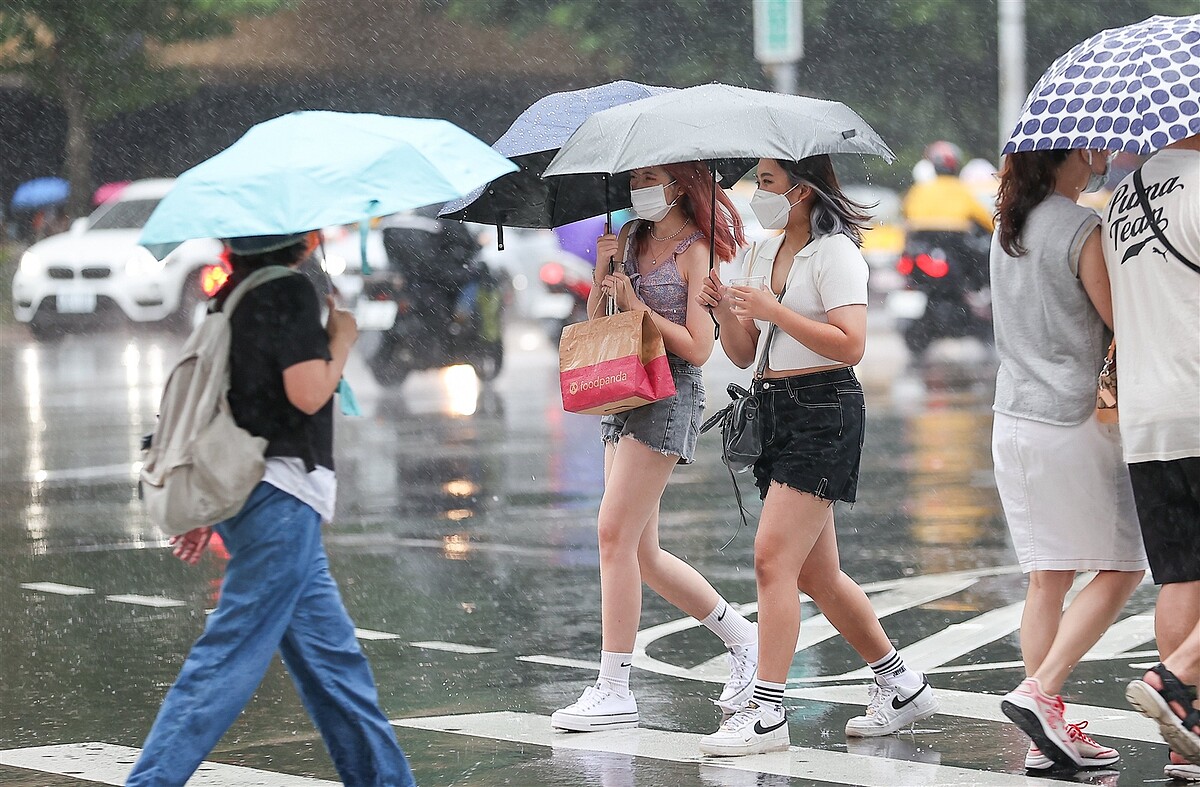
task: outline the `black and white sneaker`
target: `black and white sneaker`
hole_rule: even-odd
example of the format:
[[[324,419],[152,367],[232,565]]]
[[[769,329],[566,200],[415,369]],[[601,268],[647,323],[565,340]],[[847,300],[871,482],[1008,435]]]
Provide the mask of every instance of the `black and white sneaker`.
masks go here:
[[[776,709],[761,706],[752,699],[746,706],[724,721],[716,732],[700,739],[699,748],[705,755],[726,757],[743,756],[776,751],[786,751],[790,745],[790,736],[786,716],[782,708]]]
[[[869,689],[869,703],[864,715],[851,718],[846,724],[845,735],[855,737],[873,737],[891,734],[916,722],[934,715],[939,709],[939,704],[928,681],[923,676],[921,687],[907,696],[897,687],[874,682]]]
[[[552,728],[569,731],[586,732],[636,727],[640,721],[636,702],[632,693],[621,696],[600,682],[595,685],[587,687],[576,702],[553,713],[551,719]]]

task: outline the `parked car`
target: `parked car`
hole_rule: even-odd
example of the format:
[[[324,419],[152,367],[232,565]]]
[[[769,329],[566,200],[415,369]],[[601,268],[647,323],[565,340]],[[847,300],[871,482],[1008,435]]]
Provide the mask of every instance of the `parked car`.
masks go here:
[[[104,314],[118,313],[128,320],[136,323],[158,322],[184,330],[189,329],[204,297],[199,283],[203,268],[218,262],[222,244],[214,238],[184,242],[162,261],[137,244],[141,229],[154,209],[175,183],[173,179],[150,179],[129,184],[117,198],[101,206],[87,218],[77,219],[67,232],[44,239],[30,246],[21,258],[11,289],[16,320],[28,324],[36,336],[43,337],[92,321]]]

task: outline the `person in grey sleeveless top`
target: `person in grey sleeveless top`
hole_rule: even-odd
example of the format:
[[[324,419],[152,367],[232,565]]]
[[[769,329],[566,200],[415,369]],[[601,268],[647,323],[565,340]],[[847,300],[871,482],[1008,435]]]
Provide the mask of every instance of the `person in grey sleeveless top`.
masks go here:
[[[1020,633],[1026,679],[1002,700],[1002,709],[1032,738],[1025,767],[1038,771],[1058,765],[1078,768],[1108,765],[1119,760],[1119,753],[1094,741],[1083,731],[1086,721],[1067,722],[1060,692],[1072,669],[1116,619],[1147,567],[1128,472],[1124,464],[1118,427],[1098,422],[1094,412],[1097,376],[1111,338],[1112,306],[1099,229],[1099,215],[1076,203],[1081,193],[1102,187],[1108,171],[1106,151],[1077,149],[1014,153],[1006,157],[1001,173],[996,228],[989,257],[998,367],[992,446],[997,487],[1019,562],[1029,581]],[[1063,603],[1079,571],[1099,571],[1064,612]]]
[[[553,714],[550,722],[555,729],[583,732],[637,726],[640,716],[628,682],[641,607],[642,582],[719,636],[729,651],[730,678],[715,704],[728,714],[747,701],[757,664],[757,628],[726,602],[695,568],[658,546],[659,502],[675,466],[692,462],[705,404],[701,366],[709,357],[714,346],[713,322],[696,300],[708,271],[710,243],[718,260],[729,260],[744,239],[740,218],[728,197],[717,188],[716,237],[709,237],[714,184],[706,166],[699,161],[633,170],[630,177],[632,205],[639,218],[623,227],[618,237],[608,234],[598,238],[595,283],[588,303],[590,316],[603,316],[606,296],[611,295],[620,311],[646,311],[663,336],[677,392],[675,396],[601,419],[601,438],[605,447],[605,487],[598,518],[600,563],[602,648],[598,681],[585,689],[577,701]]]

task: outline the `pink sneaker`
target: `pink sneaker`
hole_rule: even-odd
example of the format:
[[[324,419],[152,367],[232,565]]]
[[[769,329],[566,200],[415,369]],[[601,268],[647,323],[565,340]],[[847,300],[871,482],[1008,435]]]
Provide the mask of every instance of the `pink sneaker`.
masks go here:
[[[1002,711],[1033,740],[1044,755],[1060,766],[1079,768],[1084,767],[1083,759],[1072,740],[1063,716],[1065,706],[1060,696],[1051,697],[1045,694],[1036,678],[1027,678],[1015,689],[1004,697],[1001,704]]]
[[[1037,771],[1050,769],[1054,767],[1054,762],[1044,754],[1041,751],[1036,744],[1031,742],[1030,746],[1025,758],[1024,764],[1026,769]]]
[[[1098,767],[1107,766],[1117,762],[1120,758],[1120,754],[1114,749],[1101,745],[1083,731],[1089,722],[1083,721],[1078,723],[1066,723],[1066,729],[1070,738],[1081,758],[1083,767]]]

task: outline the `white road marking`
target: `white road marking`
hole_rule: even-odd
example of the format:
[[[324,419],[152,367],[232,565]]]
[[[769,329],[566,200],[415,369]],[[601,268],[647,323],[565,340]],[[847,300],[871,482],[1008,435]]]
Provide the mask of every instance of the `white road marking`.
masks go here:
[[[518,656],[516,660],[532,663],[588,670],[599,670],[599,662],[542,655],[532,655],[530,656]]]
[[[1141,614],[1128,617],[1113,624],[1089,652],[1087,656],[1100,658],[1116,656],[1129,651],[1141,644],[1155,641],[1153,614]]]
[[[117,595],[110,595],[105,598],[109,601],[158,608],[168,608],[185,606],[186,602],[180,600],[159,596],[150,596],[135,594],[121,594]]]
[[[21,583],[20,588],[37,592],[71,596],[89,595],[94,593],[94,589],[51,582],[33,582],[29,583]]]
[[[0,750],[0,765],[72,777],[93,782],[112,785],[124,785],[126,778],[141,749],[96,742],[71,744]],[[216,787],[317,787],[338,784],[333,782],[205,761],[189,781],[189,785]]]
[[[1162,740],[1156,723],[1134,711],[1070,703],[1067,707],[1067,720],[1088,720],[1087,733],[1094,736],[1107,736],[1160,744]],[[1000,708],[1001,695],[958,691],[935,687],[942,714],[986,721],[1009,723]],[[796,688],[787,690],[785,696],[805,700],[865,706],[868,693],[863,685],[849,686]]]
[[[782,775],[797,778],[867,787],[931,787],[957,785],[1045,787],[1048,780],[1017,775],[794,746],[787,752],[717,760],[701,757],[698,747],[699,734],[672,732],[644,728],[582,734],[558,733],[552,730],[548,716],[510,712],[497,712],[391,720],[395,726],[498,740],[545,747],[621,754],[671,762],[693,763],[702,768],[718,767],[731,770]]]
[[[977,664],[945,666],[924,670],[924,674],[957,674],[961,673],[1024,668],[1024,662],[1017,660],[1002,662],[992,662]],[[1157,650],[1147,650],[1145,651],[1125,651],[1112,655],[1097,655],[1093,652],[1089,652],[1079,662],[1119,660],[1130,658],[1146,656],[1157,656]],[[1129,667],[1137,667],[1132,663]]]
[[[437,641],[410,642],[410,644],[414,647],[458,653],[463,654],[475,654],[496,653],[496,649],[488,648],[456,643]]]
[[[106,479],[131,478],[136,477],[141,467],[141,462],[133,463],[54,470],[43,470],[33,474],[26,474],[25,480],[39,483],[65,481],[80,481]]]
[[[400,635],[391,633],[359,628],[355,628],[354,632],[357,639],[372,641],[383,641],[401,639]]]

